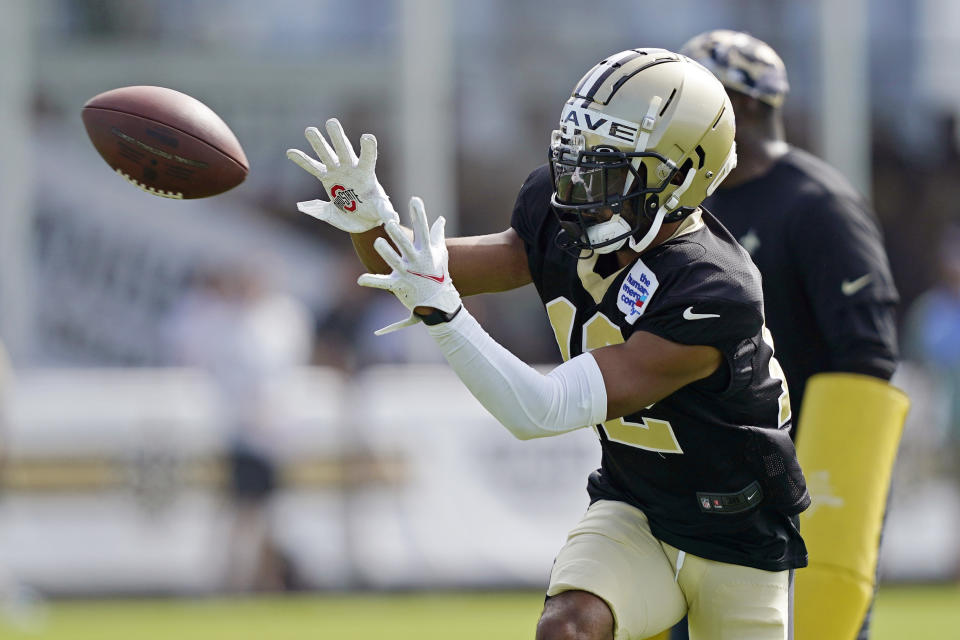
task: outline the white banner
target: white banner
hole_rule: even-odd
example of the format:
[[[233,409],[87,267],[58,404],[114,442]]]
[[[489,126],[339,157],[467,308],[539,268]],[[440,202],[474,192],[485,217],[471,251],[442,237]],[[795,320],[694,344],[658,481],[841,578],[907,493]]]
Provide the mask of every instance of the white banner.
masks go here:
[[[545,586],[555,554],[587,506],[586,477],[599,464],[600,449],[592,429],[526,442],[516,440],[483,409],[445,365],[373,367],[353,379],[329,369],[302,369],[271,384],[263,444],[279,467],[279,486],[269,506],[269,526],[282,550],[308,587],[360,588]],[[11,388],[0,498],[0,565],[24,582],[48,593],[211,592],[224,589],[233,524],[226,461],[231,437],[215,386],[203,373],[177,369],[78,369],[21,372]],[[918,465],[941,440],[924,425],[936,421],[921,412],[908,423],[882,553],[884,577],[900,579],[935,579],[952,566],[957,552],[945,522],[960,513],[956,490],[919,475]],[[932,398],[924,400],[922,379],[900,379],[925,408],[938,406]],[[916,545],[916,522],[925,522],[923,545]]]

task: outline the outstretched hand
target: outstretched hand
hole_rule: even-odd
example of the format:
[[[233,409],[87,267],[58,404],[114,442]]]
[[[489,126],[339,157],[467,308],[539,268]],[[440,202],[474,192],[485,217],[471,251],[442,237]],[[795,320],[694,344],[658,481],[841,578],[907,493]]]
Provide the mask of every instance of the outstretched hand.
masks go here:
[[[359,159],[337,119],[333,118],[325,123],[332,147],[327,142],[316,127],[306,128],[305,135],[319,161],[297,149],[287,149],[287,157],[303,169],[317,178],[329,195],[330,201],[314,200],[296,203],[298,210],[350,233],[363,233],[389,221],[397,222],[399,217],[375,175],[377,152],[377,140],[372,134],[362,134],[360,141],[360,154]]]
[[[444,234],[445,220],[441,215],[429,228],[422,200],[414,196],[410,202],[411,226],[414,232],[414,240],[410,239],[397,221],[390,221],[385,224],[385,230],[399,252],[384,238],[378,238],[374,244],[375,249],[392,269],[392,273],[385,275],[367,273],[359,276],[358,285],[391,291],[411,312],[409,318],[374,332],[379,336],[416,323],[421,320],[412,312],[418,308],[429,308],[452,314],[461,307],[461,298],[450,278],[448,267],[448,255]]]

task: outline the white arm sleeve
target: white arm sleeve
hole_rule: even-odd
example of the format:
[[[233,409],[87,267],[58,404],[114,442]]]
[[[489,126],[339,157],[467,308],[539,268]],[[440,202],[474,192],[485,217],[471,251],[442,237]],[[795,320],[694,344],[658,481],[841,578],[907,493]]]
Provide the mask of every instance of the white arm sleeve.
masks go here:
[[[607,395],[601,372],[593,356],[587,353],[575,357],[544,375],[520,360],[490,337],[463,307],[452,321],[427,327],[447,360],[462,381],[483,406],[520,440],[555,435],[604,422],[607,410]]]

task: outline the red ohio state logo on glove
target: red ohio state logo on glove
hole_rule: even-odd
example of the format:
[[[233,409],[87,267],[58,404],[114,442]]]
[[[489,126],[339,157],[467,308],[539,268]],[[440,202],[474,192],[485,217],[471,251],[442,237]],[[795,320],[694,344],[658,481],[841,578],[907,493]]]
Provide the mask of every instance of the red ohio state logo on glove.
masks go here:
[[[357,207],[357,203],[362,203],[353,189],[348,189],[342,185],[336,184],[330,190],[330,194],[333,198],[332,203],[343,211],[354,212]]]

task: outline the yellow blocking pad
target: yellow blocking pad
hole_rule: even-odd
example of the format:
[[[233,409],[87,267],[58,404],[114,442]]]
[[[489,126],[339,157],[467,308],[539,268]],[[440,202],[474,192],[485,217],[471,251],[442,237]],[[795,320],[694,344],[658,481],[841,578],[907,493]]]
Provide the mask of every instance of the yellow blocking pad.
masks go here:
[[[649,637],[647,640],[669,640],[671,631],[668,629],[654,636]]]
[[[825,373],[813,376],[808,382],[799,428],[797,451],[812,499],[811,507],[800,515],[800,530],[809,552],[810,566],[795,573],[795,640],[854,640],[873,595],[880,533],[892,469],[909,404],[907,395],[882,380],[864,375],[841,373]]]

